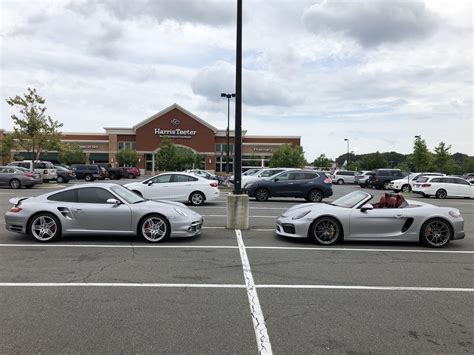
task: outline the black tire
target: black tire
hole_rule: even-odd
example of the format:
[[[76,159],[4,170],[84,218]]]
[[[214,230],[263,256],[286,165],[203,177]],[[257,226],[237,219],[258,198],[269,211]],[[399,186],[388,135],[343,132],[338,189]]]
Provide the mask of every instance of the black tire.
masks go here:
[[[388,190],[390,188],[389,184],[390,186],[390,181],[384,181],[383,185],[383,189],[386,190]]]
[[[191,193],[189,197],[189,201],[192,205],[196,206],[200,206],[204,204],[205,200],[205,196],[202,192],[198,191],[195,191]]]
[[[128,178],[131,179],[133,179],[135,176],[134,175],[130,173],[129,175],[128,173]]]
[[[57,183],[63,183],[64,182],[64,178],[62,176],[58,176],[56,180]]]
[[[48,183],[51,181],[48,179],[43,179],[43,183]]]
[[[94,180],[93,176],[90,174],[86,174],[84,177],[85,181],[88,181],[89,182]]]
[[[162,242],[166,240],[170,237],[171,231],[170,225],[168,220],[163,216],[159,214],[151,214],[143,217],[138,226],[137,233],[142,238],[151,243],[157,243]],[[155,223],[157,225],[151,225]]]
[[[264,188],[258,188],[255,192],[255,199],[260,202],[265,202],[269,199],[270,195],[268,189]]]
[[[436,198],[440,199],[444,199],[448,197],[446,190],[442,189],[438,189],[440,190],[437,190],[435,195],[436,197]]]
[[[34,237],[36,241],[45,243],[47,242],[51,242],[57,239],[61,236],[61,225],[57,217],[50,213],[44,212],[40,212],[32,217],[29,222],[27,228],[27,233]],[[45,233],[48,236],[44,237]]]
[[[314,202],[321,202],[324,196],[323,195],[322,191],[318,189],[313,189],[308,193],[307,198],[306,196],[307,201]]]
[[[143,198],[143,197],[142,193],[136,190],[132,190],[132,192],[133,192],[139,196]]]
[[[309,230],[309,236],[311,240],[318,244],[327,245],[327,246],[336,244],[342,237],[343,233],[342,227],[339,221],[332,217],[322,217],[315,220],[312,224]]]
[[[343,185],[344,184],[344,180],[342,179],[338,179],[337,182],[338,185]]]
[[[15,178],[15,179],[10,180],[9,185],[11,189],[20,189],[22,185],[21,184],[20,180],[19,180]]]
[[[401,192],[406,193],[412,192],[411,191],[411,186],[408,184],[406,184],[401,187]]]
[[[451,225],[444,219],[435,218],[429,220],[425,222],[420,231],[420,240],[422,244],[428,247],[435,248],[440,248],[446,246],[453,237],[453,231]]]
[[[109,176],[111,180],[115,180],[118,179],[117,174],[112,172],[112,173],[109,174]]]
[[[360,188],[365,188],[366,186],[362,184],[359,184]]]

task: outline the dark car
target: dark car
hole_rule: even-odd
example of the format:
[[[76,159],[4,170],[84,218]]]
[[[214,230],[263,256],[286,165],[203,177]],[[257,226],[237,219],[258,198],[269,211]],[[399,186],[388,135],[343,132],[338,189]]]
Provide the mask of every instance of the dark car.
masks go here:
[[[315,202],[319,202],[324,198],[331,196],[333,193],[331,179],[327,177],[325,173],[312,170],[287,170],[269,179],[262,179],[246,185],[243,191],[258,201],[266,201],[272,197],[295,197],[304,198],[308,201]]]
[[[112,180],[117,180],[123,177],[127,176],[126,168],[115,168],[109,163],[98,163],[97,165],[107,170],[108,174],[108,177]]]
[[[98,165],[94,164],[75,164],[71,166],[75,174],[77,179],[83,179],[87,181],[92,181],[96,179],[105,179],[108,175],[107,171],[102,167]]]
[[[67,183],[71,180],[75,179],[77,177],[76,176],[73,170],[68,169],[62,166],[56,165],[55,166],[57,174],[57,178],[56,179],[57,183]]]
[[[400,169],[375,169],[369,177],[368,183],[368,187],[374,187],[377,189],[390,189],[390,181],[400,179],[406,176]]]

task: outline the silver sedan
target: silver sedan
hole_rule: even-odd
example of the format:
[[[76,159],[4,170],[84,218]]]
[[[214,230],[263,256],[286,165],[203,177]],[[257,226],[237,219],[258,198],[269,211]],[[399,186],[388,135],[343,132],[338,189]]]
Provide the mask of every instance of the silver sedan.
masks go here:
[[[440,207],[418,201],[404,200],[403,195],[392,195],[387,193],[377,202],[373,204],[368,203],[373,198],[368,192],[356,191],[348,194],[329,204],[322,203],[302,204],[294,206],[281,215],[277,220],[276,233],[281,236],[301,238],[308,238],[319,244],[332,245],[341,240],[370,241],[409,241],[420,242],[429,247],[443,247],[451,240],[464,238],[464,221],[458,209],[446,207]]]
[[[203,217],[179,202],[146,200],[120,185],[102,183],[75,186],[35,197],[26,197],[14,198],[9,201],[15,205],[5,215],[6,228],[10,231],[32,235],[37,241],[44,242],[52,241],[63,235],[80,234],[88,234],[137,235],[151,242],[161,242],[171,237],[188,237],[200,235],[203,222]]]

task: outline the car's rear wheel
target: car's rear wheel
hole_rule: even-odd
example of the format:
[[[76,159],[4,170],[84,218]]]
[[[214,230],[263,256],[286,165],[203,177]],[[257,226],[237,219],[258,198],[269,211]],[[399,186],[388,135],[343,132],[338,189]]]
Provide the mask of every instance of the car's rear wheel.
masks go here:
[[[401,190],[404,194],[405,193],[411,192],[411,186],[408,184],[406,184],[402,186]]]
[[[264,202],[268,200],[269,196],[269,191],[265,188],[258,188],[255,192],[255,197],[257,201]]]
[[[342,228],[339,222],[335,218],[329,217],[321,217],[314,222],[311,227],[311,231],[310,236],[316,243],[324,245],[332,245],[338,242],[342,235]]]
[[[436,195],[435,193],[436,198],[441,199],[443,199],[447,197],[447,193],[446,190],[442,189],[439,189],[436,193]]]
[[[86,182],[87,180],[88,182],[93,180],[93,176],[90,174],[86,174],[84,178]]]
[[[442,219],[431,219],[424,224],[421,229],[420,236],[421,242],[425,245],[429,247],[438,248],[442,247],[448,244],[452,237],[453,232],[451,227],[448,222]]]
[[[21,182],[17,179],[12,179],[9,183],[10,188],[14,189],[18,189],[21,188]]]
[[[192,205],[197,206],[203,205],[205,201],[205,196],[202,192],[196,191],[194,192],[192,192],[189,197],[189,201]]]
[[[53,215],[49,213],[41,213],[34,216],[29,224],[28,231],[37,241],[42,242],[49,242],[54,240],[58,238],[61,234],[61,228],[59,220]]]
[[[323,194],[321,190],[315,189],[314,189],[309,192],[307,197],[307,201],[316,202],[321,202],[323,198]]]
[[[64,178],[62,176],[58,176],[56,180],[58,184],[59,183],[63,183],[64,182]]]
[[[143,238],[149,242],[162,242],[169,238],[171,231],[170,225],[168,221],[164,216],[157,214],[153,214],[145,217],[139,224],[138,230],[138,234]]]
[[[128,173],[128,178],[130,179],[134,178],[134,176],[131,172],[129,175]]]
[[[113,180],[118,179],[117,174],[112,172],[112,173],[109,174],[110,179]]]
[[[343,179],[339,179],[338,181],[337,179],[337,184],[340,185],[344,184],[344,180]]]

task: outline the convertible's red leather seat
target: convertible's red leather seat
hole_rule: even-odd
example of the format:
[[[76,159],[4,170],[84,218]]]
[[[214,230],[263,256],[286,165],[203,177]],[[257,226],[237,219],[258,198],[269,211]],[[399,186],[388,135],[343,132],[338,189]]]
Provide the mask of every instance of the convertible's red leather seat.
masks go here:
[[[389,208],[396,208],[397,206],[397,198],[392,196],[393,197],[389,197],[388,201],[387,199],[386,207]]]
[[[398,194],[396,196],[397,201],[396,202],[396,208],[403,208],[407,206],[408,204],[404,197],[402,195]]]

